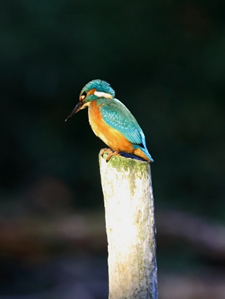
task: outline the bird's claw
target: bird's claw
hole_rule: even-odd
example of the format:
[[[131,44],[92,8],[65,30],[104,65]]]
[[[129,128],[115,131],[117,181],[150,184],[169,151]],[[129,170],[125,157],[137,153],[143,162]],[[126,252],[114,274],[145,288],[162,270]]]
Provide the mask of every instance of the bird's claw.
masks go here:
[[[111,158],[113,156],[119,155],[119,152],[117,151],[113,151],[113,150],[109,148],[105,148],[100,150],[100,154],[103,158],[103,156],[106,151],[108,154],[107,159],[106,157],[106,162],[108,162]]]
[[[106,157],[106,162],[108,162],[111,158],[113,156],[119,155],[119,152],[117,151],[112,151],[112,153],[108,155],[107,159]]]
[[[100,150],[100,154],[103,158],[104,153],[107,152],[111,151],[111,152],[113,151],[109,148],[104,148]]]

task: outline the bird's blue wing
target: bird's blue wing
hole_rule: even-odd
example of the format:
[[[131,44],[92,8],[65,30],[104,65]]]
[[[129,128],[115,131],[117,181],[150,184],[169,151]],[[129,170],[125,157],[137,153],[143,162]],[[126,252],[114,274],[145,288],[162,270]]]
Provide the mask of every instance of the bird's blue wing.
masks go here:
[[[108,125],[118,131],[129,141],[134,144],[141,145],[144,147],[146,147],[145,139],[144,134],[142,130],[134,117],[128,109],[119,100],[115,99],[108,101],[102,105],[100,105],[100,109],[103,119],[106,123]]]

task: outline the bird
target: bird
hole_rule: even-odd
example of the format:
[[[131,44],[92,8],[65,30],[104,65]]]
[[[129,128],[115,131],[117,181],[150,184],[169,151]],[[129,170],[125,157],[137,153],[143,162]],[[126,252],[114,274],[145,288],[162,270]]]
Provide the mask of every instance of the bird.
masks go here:
[[[111,150],[111,154],[109,154],[106,160],[108,162],[112,156],[121,154],[122,153],[135,156],[149,162],[153,162],[154,161],[149,152],[146,145],[145,135],[144,134],[136,119],[128,109],[122,102],[115,98],[115,92],[108,82],[99,79],[95,79],[87,83],[80,92],[79,101],[65,120],[66,121],[81,110],[88,108],[88,116],[90,125],[95,135],[101,139]]]

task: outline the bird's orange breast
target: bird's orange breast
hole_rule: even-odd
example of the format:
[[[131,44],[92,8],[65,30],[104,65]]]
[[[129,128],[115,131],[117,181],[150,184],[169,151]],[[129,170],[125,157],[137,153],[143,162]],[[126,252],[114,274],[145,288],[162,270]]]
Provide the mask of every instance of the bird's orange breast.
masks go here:
[[[89,117],[89,121],[93,131],[100,139],[112,149],[115,151],[120,151],[129,153],[133,153],[134,149],[132,143],[130,142],[118,131],[106,124],[102,116],[99,108],[101,107],[96,104],[96,101],[93,101],[89,106],[88,111]]]

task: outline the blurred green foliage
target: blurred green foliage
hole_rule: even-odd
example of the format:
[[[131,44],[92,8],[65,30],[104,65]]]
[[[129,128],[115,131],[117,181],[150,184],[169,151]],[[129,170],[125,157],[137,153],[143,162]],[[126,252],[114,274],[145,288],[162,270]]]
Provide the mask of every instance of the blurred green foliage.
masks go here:
[[[99,78],[108,81],[116,91],[116,95],[133,113],[139,122],[146,136],[148,148],[155,161],[152,165],[152,173],[156,205],[187,210],[203,215],[224,219],[225,215],[224,154],[225,150],[224,135],[225,127],[224,108],[225,86],[225,2],[221,0],[207,1],[172,0],[168,1],[144,0],[138,1],[38,0],[1,0],[0,23],[0,70],[1,82],[0,121],[2,131],[0,153],[0,193],[2,205],[23,200],[23,196],[37,178],[51,176],[60,180],[72,191],[75,206],[90,208],[103,206],[97,157],[99,150],[105,145],[93,135],[87,120],[87,111],[81,112],[65,124],[64,120],[78,100],[79,91],[89,80]]]

